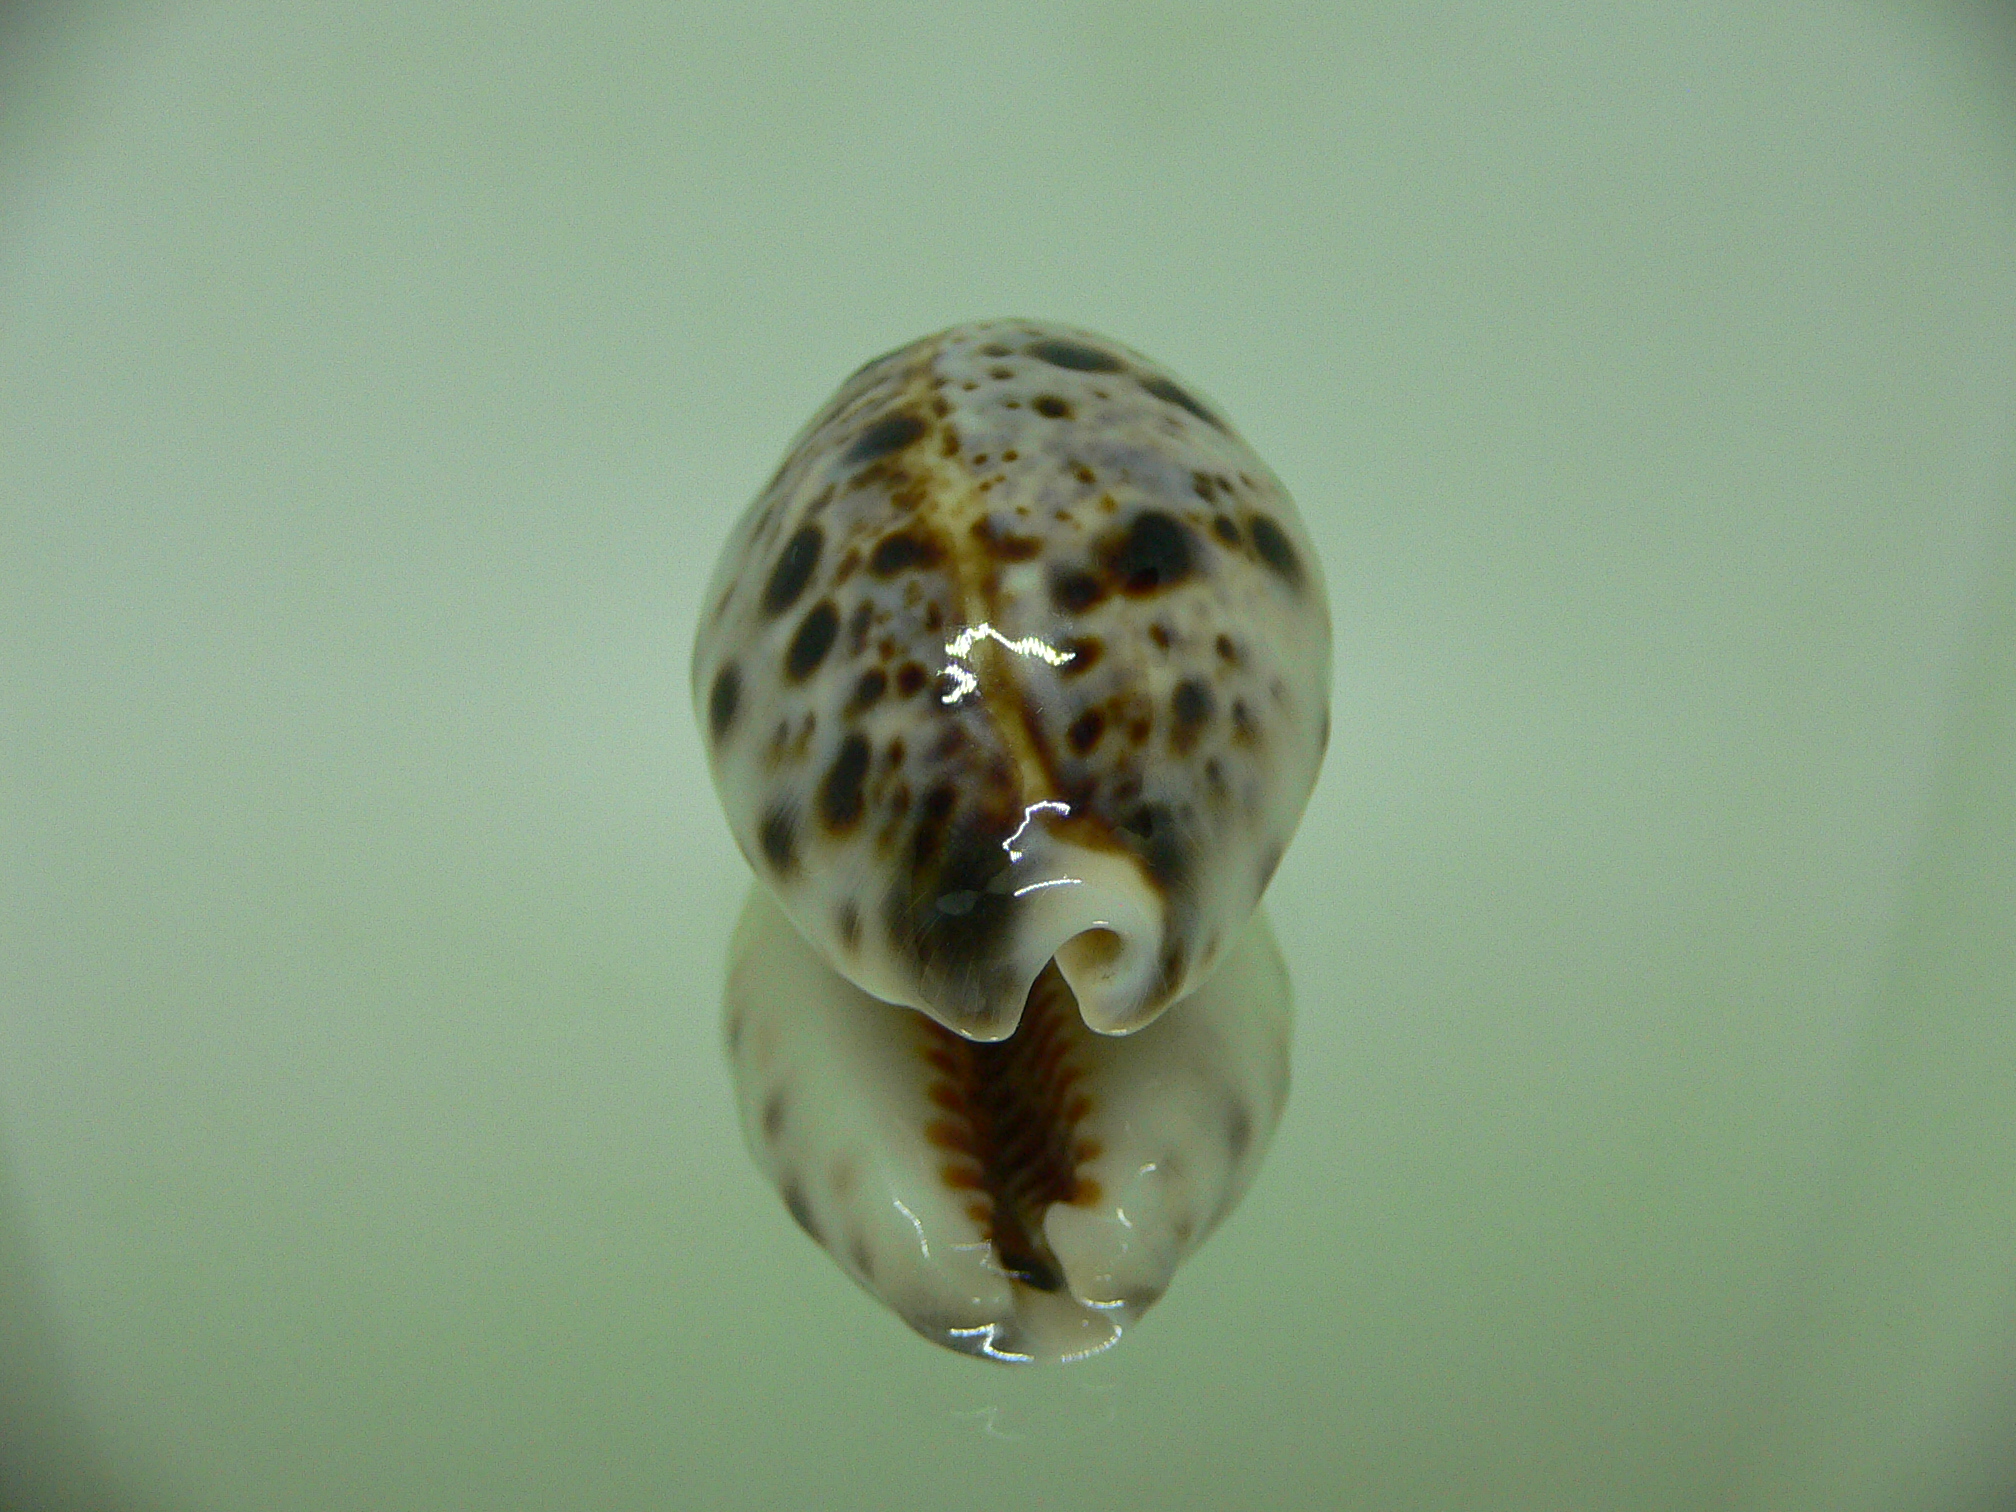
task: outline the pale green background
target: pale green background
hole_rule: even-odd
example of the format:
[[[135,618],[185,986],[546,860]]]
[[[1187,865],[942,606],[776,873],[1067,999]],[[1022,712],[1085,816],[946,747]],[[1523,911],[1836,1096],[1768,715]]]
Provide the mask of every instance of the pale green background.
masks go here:
[[[1217,4],[384,6],[366,3],[31,9],[0,20],[0,1499],[132,1508],[1921,1508],[1999,1505],[2016,1460],[2016,50],[1999,8],[1865,3],[1571,8]],[[1332,752],[1270,906],[1299,994],[1295,1097],[1255,1190],[1133,1338],[1084,1367],[1014,1375],[917,1341],[798,1234],[740,1149],[715,1024],[725,942],[747,876],[705,783],[684,684],[697,593],[722,535],[802,419],[859,360],[945,323],[1001,313],[1082,323],[1143,349],[1214,394],[1297,495],[1328,568],[1337,633]]]

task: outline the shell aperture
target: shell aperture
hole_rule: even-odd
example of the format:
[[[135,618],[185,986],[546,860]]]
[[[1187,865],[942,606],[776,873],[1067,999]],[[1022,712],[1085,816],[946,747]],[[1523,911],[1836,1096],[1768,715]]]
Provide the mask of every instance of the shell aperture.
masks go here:
[[[898,1004],[936,1022],[938,1063],[898,1055],[909,1077],[937,1078],[940,1118],[887,1127],[884,1138],[917,1142],[943,1185],[954,1154],[974,1166],[969,1239],[1018,1290],[1093,1305],[1051,1233],[1103,1209],[1070,1174],[1073,1097],[1030,1069],[1113,1052],[1102,1103],[1113,1104],[1131,1040],[1096,1046],[1091,1036],[1133,1036],[1206,983],[1247,938],[1246,926],[1305,805],[1327,740],[1329,624],[1320,565],[1286,492],[1215,408],[1154,363],[1106,339],[1064,327],[1002,320],[950,329],[890,353],[856,372],[797,437],[776,474],[733,529],[709,587],[692,665],[695,704],[733,833],[781,915],[837,979],[818,996],[881,1024]],[[1241,1156],[1263,1147],[1277,1099],[1251,1110]],[[736,1059],[745,1109],[762,1075]],[[769,1021],[731,980],[730,1009]],[[870,1280],[908,1318],[924,1315]],[[1055,1337],[1023,1318],[1017,1337]]]

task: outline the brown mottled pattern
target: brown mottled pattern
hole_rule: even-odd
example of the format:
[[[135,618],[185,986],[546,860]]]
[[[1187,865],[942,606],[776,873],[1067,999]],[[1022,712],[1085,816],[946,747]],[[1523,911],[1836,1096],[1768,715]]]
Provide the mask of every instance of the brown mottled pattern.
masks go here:
[[[729,538],[694,653],[693,682],[716,774],[738,841],[800,926],[839,967],[878,995],[920,1006],[964,1033],[996,1038],[1018,1014],[1034,966],[1015,953],[1028,904],[1004,853],[1041,803],[1037,837],[1126,860],[1162,916],[1155,968],[1125,1022],[1131,1028],[1198,982],[1265,886],[1259,857],[1286,844],[1313,781],[1327,719],[1328,615],[1319,565],[1285,492],[1210,402],[1140,355],[1088,332],[1003,320],[957,328],[903,347],[856,372],[807,427]],[[1063,665],[980,638],[962,659],[949,653],[958,632],[984,624],[1011,642],[1035,636]]]

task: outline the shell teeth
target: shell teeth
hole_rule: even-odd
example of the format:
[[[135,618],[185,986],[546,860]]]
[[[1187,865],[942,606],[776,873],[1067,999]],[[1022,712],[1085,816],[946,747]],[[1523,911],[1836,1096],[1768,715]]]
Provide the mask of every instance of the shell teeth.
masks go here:
[[[763,889],[752,888],[733,942],[725,1028],[747,1142],[795,1219],[857,1281],[927,1338],[959,1351],[1008,1362],[1079,1359],[1109,1347],[1167,1287],[1176,1266],[1235,1202],[1257,1164],[1280,1110],[1290,1016],[1285,975],[1263,919],[1256,918],[1211,984],[1140,1033],[1119,1040],[1087,1033],[1057,975],[1042,978],[1013,1043],[981,1046],[957,1040],[908,1011],[868,998],[818,959]]]

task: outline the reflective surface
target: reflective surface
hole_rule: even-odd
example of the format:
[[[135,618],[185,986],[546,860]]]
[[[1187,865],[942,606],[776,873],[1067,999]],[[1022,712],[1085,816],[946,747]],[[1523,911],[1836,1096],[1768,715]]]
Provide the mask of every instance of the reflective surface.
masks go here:
[[[8,1181],[8,1313],[42,1320],[7,1389],[51,1426],[44,1480],[123,1487],[80,1502],[210,1508],[887,1505],[958,1486],[967,1505],[1858,1507],[1987,1503],[2010,1435],[2011,960],[2009,414],[2016,411],[2016,153],[2005,41],[1961,10],[1839,4],[1662,15],[1208,6],[877,11],[162,6],[12,32],[0,108],[0,1124]],[[1000,309],[1112,331],[1208,384],[1295,495],[1332,580],[1337,742],[1269,906],[1297,991],[1296,1092],[1255,1186],[1134,1339],[1068,1372],[985,1372],[918,1343],[845,1283],[748,1169],[719,1047],[718,991],[746,873],[713,808],[683,686],[705,570],[802,415],[866,352]]]
[[[1263,913],[1250,919],[1208,982],[1145,1027],[1121,1038],[1092,1033],[1057,969],[1039,975],[1013,1038],[988,1045],[962,1040],[915,1011],[875,1000],[840,976],[798,935],[767,890],[755,884],[736,927],[724,997],[724,1034],[747,1146],[794,1220],[847,1274],[930,1341],[1000,1363],[1079,1363],[1112,1348],[1168,1290],[1179,1265],[1231,1214],[1260,1165],[1288,1097],[1292,1016],[1288,979]]]

